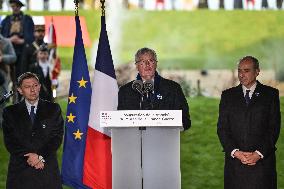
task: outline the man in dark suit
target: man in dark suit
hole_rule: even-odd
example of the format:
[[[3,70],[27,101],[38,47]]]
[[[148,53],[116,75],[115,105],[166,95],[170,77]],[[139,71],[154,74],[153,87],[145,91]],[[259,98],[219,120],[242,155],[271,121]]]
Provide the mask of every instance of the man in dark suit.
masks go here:
[[[261,84],[256,78],[260,72],[258,60],[251,56],[246,56],[239,61],[238,68],[238,77],[241,84],[236,87],[223,91],[221,98],[219,110],[218,128],[217,132],[225,153],[224,180],[224,189],[277,189],[276,159],[275,154],[276,149],[275,145],[279,136],[280,128],[280,113],[279,92],[277,89]]]
[[[187,102],[180,85],[173,81],[164,78],[159,75],[156,70],[157,66],[157,56],[155,51],[151,49],[147,48],[142,48],[137,51],[135,58],[136,67],[138,71],[137,80],[143,82],[149,81],[153,82],[154,90],[146,94],[142,94],[138,91],[132,88],[134,80],[132,81],[121,87],[120,87],[118,95],[118,110],[137,110],[141,109],[164,110],[182,110],[182,118],[183,126],[184,130],[189,129],[191,125],[189,110]],[[143,102],[141,100],[143,96]]]
[[[8,172],[6,184],[6,189],[26,189],[30,188],[41,189],[58,189],[62,188],[56,153],[57,150],[61,144],[63,133],[63,119],[61,114],[61,110],[58,104],[39,99],[40,85],[39,80],[35,74],[27,72],[18,77],[18,91],[24,98],[24,100],[16,104],[6,107],[3,114],[3,124],[4,142],[7,149],[10,154],[10,159],[8,167]]]

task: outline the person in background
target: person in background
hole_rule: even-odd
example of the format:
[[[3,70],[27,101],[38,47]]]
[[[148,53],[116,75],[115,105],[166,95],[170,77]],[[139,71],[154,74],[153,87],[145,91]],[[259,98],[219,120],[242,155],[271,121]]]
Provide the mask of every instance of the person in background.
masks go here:
[[[37,61],[33,64],[30,65],[29,70],[31,72],[36,74],[39,78],[39,80],[41,84],[40,98],[46,100],[53,102],[52,89],[52,83],[51,74],[52,66],[50,61],[49,60],[49,50],[47,46],[47,45],[44,44],[40,46],[37,52]]]
[[[35,40],[31,43],[26,43],[24,48],[23,51],[22,61],[21,66],[22,66],[21,71],[23,72],[27,72],[32,64],[35,64],[37,61],[37,51],[39,50],[40,46],[44,44],[47,45],[44,41],[45,31],[45,25],[35,25],[34,28],[34,38]]]
[[[41,86],[38,78],[34,73],[27,72],[18,77],[18,92],[25,98],[18,103],[5,108],[3,114],[3,128],[4,144],[10,155],[6,183],[6,189],[28,189],[32,188],[39,189],[62,189],[61,180],[56,153],[62,142],[63,134],[63,125],[64,123],[60,106],[58,104],[43,100],[39,98]]]
[[[9,65],[13,64],[16,60],[16,55],[13,47],[9,39],[5,38],[0,34],[0,95],[1,97],[8,92],[9,74]],[[6,103],[5,104],[5,101],[0,104],[0,129],[2,125],[2,113]]]
[[[12,14],[5,17],[1,23],[2,26],[1,33],[4,37],[9,38],[9,39],[12,43],[17,57],[15,64],[11,64],[10,67],[10,76],[13,83],[13,89],[16,95],[17,88],[16,90],[16,78],[23,73],[22,72],[21,68],[22,68],[21,62],[22,64],[22,54],[24,47],[26,43],[32,43],[34,40],[33,31],[34,33],[34,23],[32,19],[29,15],[24,14],[21,10],[21,8],[25,5],[19,0],[9,0],[9,3],[12,10]],[[19,98],[15,95],[14,96],[13,101],[16,102]]]
[[[240,83],[238,86],[228,89],[222,92],[219,110],[219,117],[217,127],[217,132],[225,154],[224,179],[224,189],[277,189],[276,157],[275,154],[276,148],[275,146],[279,136],[281,119],[280,113],[279,90],[262,84],[256,79],[260,71],[259,62],[255,57],[249,56],[245,56],[238,62],[238,76]]]
[[[165,1],[163,0],[156,0],[155,5],[156,10],[164,10],[165,8]]]

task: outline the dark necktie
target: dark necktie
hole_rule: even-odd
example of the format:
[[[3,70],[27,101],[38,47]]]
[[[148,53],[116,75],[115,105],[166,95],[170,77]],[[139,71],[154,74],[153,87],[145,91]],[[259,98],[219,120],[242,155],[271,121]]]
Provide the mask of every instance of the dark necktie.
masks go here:
[[[36,106],[31,106],[30,119],[31,117],[32,125],[34,123],[35,115],[34,111],[35,107]]]
[[[250,100],[249,94],[250,90],[246,90],[245,98],[247,106],[249,104]]]

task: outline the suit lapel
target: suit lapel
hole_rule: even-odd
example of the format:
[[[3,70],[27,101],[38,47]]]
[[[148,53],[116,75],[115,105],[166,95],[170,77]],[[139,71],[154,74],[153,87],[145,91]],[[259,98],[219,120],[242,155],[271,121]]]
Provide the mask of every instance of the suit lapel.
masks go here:
[[[45,115],[44,110],[44,106],[43,108],[44,104],[44,103],[41,99],[40,101],[39,99],[36,113],[34,124],[34,128],[38,126],[37,125],[41,124],[40,121],[43,117]]]
[[[249,106],[250,105],[251,106],[255,104],[259,98],[259,96],[261,93],[260,94],[262,85],[261,83],[257,81],[257,84],[253,94],[251,98]]]
[[[156,73],[154,80],[154,93],[152,99],[153,105],[153,109],[160,109],[160,102],[163,97],[162,96],[160,93],[160,88],[159,88],[161,80],[163,79]]]
[[[20,102],[19,105],[18,111],[19,119],[22,123],[23,124],[18,124],[23,127],[24,130],[28,130],[27,129],[31,131],[32,127],[31,119],[30,118],[26,105],[24,100]]]
[[[243,92],[242,86],[240,83],[237,87],[237,98],[239,102],[237,102],[241,105],[246,107],[247,106],[245,98]]]

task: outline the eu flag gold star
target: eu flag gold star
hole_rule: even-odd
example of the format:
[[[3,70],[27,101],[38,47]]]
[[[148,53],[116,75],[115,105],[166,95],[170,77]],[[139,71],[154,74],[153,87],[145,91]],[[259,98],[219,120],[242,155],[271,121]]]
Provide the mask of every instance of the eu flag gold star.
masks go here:
[[[81,140],[81,135],[83,135],[83,133],[80,133],[79,129],[74,133],[73,134],[75,135],[75,139],[77,139]]]
[[[77,98],[77,97],[73,95],[73,92],[72,95],[68,97],[69,99],[69,104],[73,103],[71,102],[76,103],[75,101]]]
[[[74,116],[71,112],[68,117],[67,115],[68,120],[66,121],[71,122],[75,123],[74,122],[74,118],[77,116]]]
[[[89,81],[84,80],[83,76],[82,79],[80,81],[76,81],[79,83],[79,88],[82,87],[86,88],[86,83]]]

